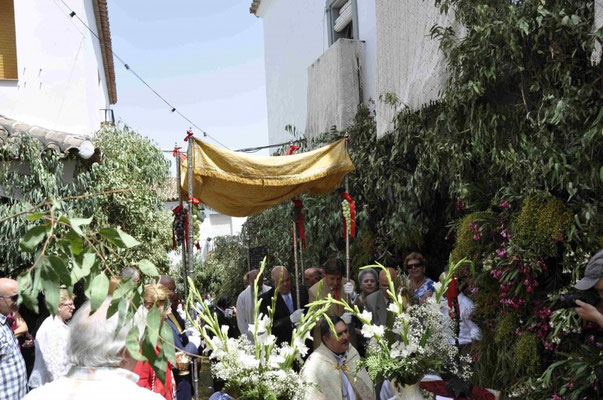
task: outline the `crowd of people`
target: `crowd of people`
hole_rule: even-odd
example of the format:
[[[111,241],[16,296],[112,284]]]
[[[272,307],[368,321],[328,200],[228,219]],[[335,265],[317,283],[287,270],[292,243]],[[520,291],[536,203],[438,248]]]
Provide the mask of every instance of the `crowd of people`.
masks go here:
[[[158,281],[144,285],[144,302],[132,320],[119,323],[117,313],[106,319],[111,297],[107,298],[95,312],[91,312],[90,302],[86,302],[75,312],[74,295],[61,288],[57,310],[43,321],[35,335],[35,361],[29,374],[17,338],[28,333],[27,323],[19,316],[17,281],[0,277],[0,400],[75,399],[164,399],[190,400],[193,396],[192,375],[186,362],[168,364],[164,380],[158,377],[148,361],[137,361],[126,348],[126,336],[133,324],[144,324],[148,310],[156,306],[171,329],[178,356],[185,355],[192,357],[201,353],[203,345],[179,312],[180,298],[174,279],[163,274]],[[331,296],[335,299],[342,299],[372,313],[373,325],[387,325],[390,318],[387,273],[365,268],[357,276],[358,288],[354,281],[345,279],[345,266],[340,259],[332,258],[321,266],[304,270],[303,286],[294,287],[290,272],[284,266],[275,266],[270,273],[270,287],[257,270],[248,271],[243,278],[246,287],[239,295],[234,308],[227,296],[220,296],[214,308],[220,324],[229,326],[229,336],[244,335],[253,340],[250,330],[254,317],[254,295],[261,299],[260,312],[266,314],[277,289],[272,332],[280,344],[290,342],[294,328],[300,321],[308,303]],[[364,369],[358,367],[358,361],[365,355],[366,343],[360,334],[360,321],[334,303],[314,331],[312,349],[299,370],[303,379],[313,385],[306,395],[306,399],[334,399],[359,400],[385,398],[379,384],[372,382]],[[427,277],[428,265],[424,256],[414,251],[405,258],[401,271],[386,268],[397,286],[405,279],[409,294],[415,303],[420,304],[434,294],[434,281]],[[450,342],[464,352],[480,339],[479,327],[470,319],[474,307],[461,278],[458,283],[458,337]],[[584,277],[575,285],[578,290],[596,290],[603,299],[603,249],[589,261]],[[576,312],[582,318],[603,326],[602,301],[596,307],[577,300]],[[140,275],[134,268],[126,268],[119,279],[140,284]],[[214,394],[210,399],[230,399],[228,395],[221,392],[225,383],[214,379]],[[258,293],[254,293],[253,284],[257,283]]]

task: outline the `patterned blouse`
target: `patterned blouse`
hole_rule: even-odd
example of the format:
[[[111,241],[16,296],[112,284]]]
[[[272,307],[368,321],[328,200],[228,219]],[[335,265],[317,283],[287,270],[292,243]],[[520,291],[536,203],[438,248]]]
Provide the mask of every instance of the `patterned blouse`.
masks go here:
[[[434,281],[429,278],[426,277],[424,282],[420,287],[415,290],[413,296],[419,300],[420,304],[424,303],[426,298],[431,296],[434,292]]]

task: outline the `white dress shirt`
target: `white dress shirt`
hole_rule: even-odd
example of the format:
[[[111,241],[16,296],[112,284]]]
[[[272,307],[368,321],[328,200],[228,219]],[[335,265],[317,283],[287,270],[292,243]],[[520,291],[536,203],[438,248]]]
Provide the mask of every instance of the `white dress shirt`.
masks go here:
[[[460,313],[459,332],[458,341],[460,345],[470,344],[472,341],[481,339],[481,332],[477,324],[472,321],[471,317],[475,307],[473,301],[463,293],[459,293],[458,296],[459,309]],[[455,344],[453,339],[449,338],[449,344]]]
[[[137,385],[138,375],[125,369],[108,367],[91,368],[81,367],[73,367],[65,376],[29,392],[22,400],[47,400],[51,399],[72,400],[156,400],[165,400],[162,396],[147,389]]]
[[[254,310],[254,300],[252,294],[252,285],[249,285],[244,291],[240,293],[237,299],[236,306],[237,325],[241,334],[241,335],[246,334],[249,340],[253,341],[253,333],[249,331],[249,325],[253,324],[254,316],[253,314]],[[269,286],[263,285],[257,288],[259,292],[258,296],[271,289]]]
[[[30,388],[36,388],[61,377],[67,374],[70,366],[66,353],[69,330],[67,325],[60,319],[56,316],[50,316],[43,321],[37,332],[35,340],[35,359],[34,366],[29,381]]]

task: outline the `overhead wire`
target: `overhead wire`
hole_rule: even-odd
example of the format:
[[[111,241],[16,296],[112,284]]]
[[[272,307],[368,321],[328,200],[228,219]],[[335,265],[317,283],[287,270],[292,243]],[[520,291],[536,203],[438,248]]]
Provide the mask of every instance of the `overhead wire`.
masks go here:
[[[141,82],[148,88],[162,101],[169,107],[171,112],[177,114],[195,128],[202,133],[204,137],[208,137],[225,148],[229,149],[227,146],[201,128],[174,106],[159,93],[148,83],[127,63],[111,49],[112,55],[129,71]],[[97,33],[87,25],[71,7],[63,0],[59,0],[69,11],[69,17],[76,17],[85,28],[101,43],[101,40]]]

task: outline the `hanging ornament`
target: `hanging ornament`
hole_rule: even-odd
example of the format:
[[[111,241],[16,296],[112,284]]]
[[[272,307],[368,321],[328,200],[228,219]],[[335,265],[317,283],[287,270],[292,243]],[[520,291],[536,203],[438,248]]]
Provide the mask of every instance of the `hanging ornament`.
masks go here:
[[[187,219],[186,217],[187,213],[185,209],[180,205],[172,210],[174,217],[172,228],[173,249],[180,245],[185,244],[185,237],[187,229]]]
[[[347,230],[347,234],[352,237],[356,237],[355,209],[355,203],[351,196],[345,191],[340,194],[343,199],[341,204],[342,210],[342,218],[343,220],[344,238]]]

